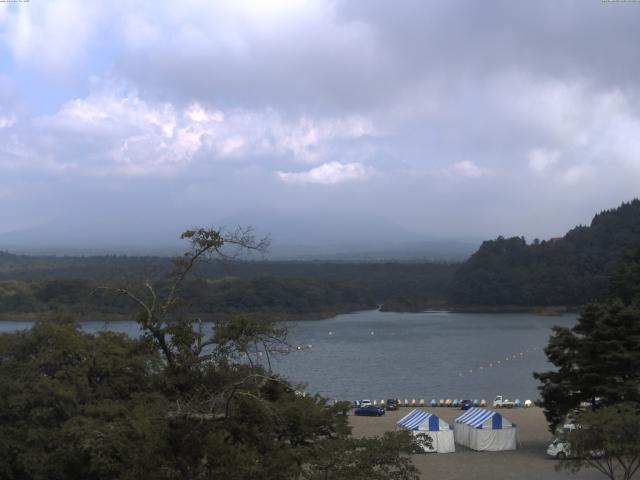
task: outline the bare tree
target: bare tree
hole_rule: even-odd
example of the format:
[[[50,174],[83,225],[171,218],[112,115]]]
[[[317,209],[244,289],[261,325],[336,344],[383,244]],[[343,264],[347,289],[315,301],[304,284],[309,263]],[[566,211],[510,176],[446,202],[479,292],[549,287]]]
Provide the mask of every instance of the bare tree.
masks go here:
[[[185,280],[198,262],[209,259],[222,263],[226,266],[241,255],[249,252],[266,253],[270,242],[268,237],[258,239],[254,234],[252,228],[243,228],[239,227],[232,231],[210,228],[201,228],[188,230],[181,234],[181,239],[189,240],[190,248],[184,255],[173,259],[174,269],[168,279],[168,289],[163,293],[147,278],[140,289],[108,286],[100,286],[94,291],[106,291],[126,296],[138,307],[138,320],[144,333],[152,339],[161,352],[168,366],[172,368],[184,361],[199,361],[210,357],[202,355],[206,348],[216,343],[215,337],[206,338],[203,322],[199,319],[181,317],[175,314],[180,302],[180,296]],[[267,350],[269,339],[264,336],[254,342],[255,348],[260,341]],[[193,328],[193,321],[198,323],[198,328]]]

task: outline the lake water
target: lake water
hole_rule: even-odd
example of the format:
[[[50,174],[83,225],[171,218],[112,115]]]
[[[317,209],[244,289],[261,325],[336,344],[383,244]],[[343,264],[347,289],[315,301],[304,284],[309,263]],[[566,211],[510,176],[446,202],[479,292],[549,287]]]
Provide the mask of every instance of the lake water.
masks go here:
[[[306,391],[319,393],[329,398],[348,399],[366,398],[379,399],[393,398],[424,399],[428,401],[432,398],[479,398],[492,399],[497,393],[513,399],[534,399],[538,397],[537,382],[532,377],[532,372],[550,369],[543,351],[554,325],[571,326],[577,321],[575,314],[552,317],[527,314],[464,314],[440,312],[412,314],[372,311],[365,311],[314,321],[287,322],[290,343],[301,348],[275,361],[273,369],[295,382],[307,382]],[[83,329],[93,332],[107,329],[135,336],[139,333],[136,322],[84,322]],[[0,322],[0,331],[10,331],[30,327],[26,322]]]

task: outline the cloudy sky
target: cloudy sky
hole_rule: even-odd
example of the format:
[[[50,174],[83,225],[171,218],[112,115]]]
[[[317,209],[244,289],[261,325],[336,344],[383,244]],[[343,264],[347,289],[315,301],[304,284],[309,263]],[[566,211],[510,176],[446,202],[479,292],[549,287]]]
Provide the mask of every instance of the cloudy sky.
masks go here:
[[[33,0],[21,3],[0,3],[0,234],[22,230],[72,242],[117,243],[162,242],[189,226],[252,223],[284,242],[397,241],[430,238],[488,238],[501,234],[543,238],[562,234],[575,224],[588,222],[594,213],[640,195],[640,3],[593,0],[483,1],[270,0],[127,2]]]

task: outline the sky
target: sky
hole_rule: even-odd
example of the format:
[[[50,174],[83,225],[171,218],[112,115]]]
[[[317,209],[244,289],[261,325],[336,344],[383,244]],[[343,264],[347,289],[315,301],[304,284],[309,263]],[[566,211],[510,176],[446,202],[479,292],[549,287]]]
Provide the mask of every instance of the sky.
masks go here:
[[[640,2],[597,0],[479,1],[433,0],[270,0],[127,2],[32,0],[0,3],[0,238],[74,245],[162,245],[190,226],[252,225],[282,244],[390,243],[428,239],[473,239],[524,234],[528,239],[559,236],[575,225],[588,223],[594,214],[640,195]]]

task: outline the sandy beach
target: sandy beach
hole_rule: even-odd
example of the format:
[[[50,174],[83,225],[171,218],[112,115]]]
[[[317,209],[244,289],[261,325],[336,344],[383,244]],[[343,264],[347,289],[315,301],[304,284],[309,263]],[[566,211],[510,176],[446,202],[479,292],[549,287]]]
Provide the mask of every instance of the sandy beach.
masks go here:
[[[505,409],[500,411],[507,419],[517,424],[521,448],[515,451],[493,452],[477,452],[456,444],[456,452],[447,454],[423,454],[413,456],[414,464],[421,470],[421,478],[442,480],[465,479],[484,480],[503,479],[526,480],[565,479],[583,479],[587,480],[605,478],[595,470],[588,470],[575,474],[564,471],[554,471],[558,461],[547,457],[545,451],[552,438],[548,428],[541,408],[534,408]],[[390,411],[381,417],[364,417],[350,416],[354,436],[361,437],[380,435],[386,431],[395,430],[397,421],[409,412],[412,408],[401,408],[397,411]],[[426,408],[450,424],[461,413],[458,408]]]

